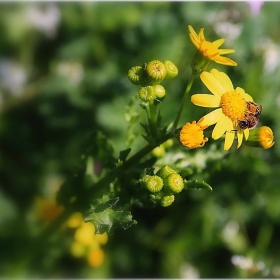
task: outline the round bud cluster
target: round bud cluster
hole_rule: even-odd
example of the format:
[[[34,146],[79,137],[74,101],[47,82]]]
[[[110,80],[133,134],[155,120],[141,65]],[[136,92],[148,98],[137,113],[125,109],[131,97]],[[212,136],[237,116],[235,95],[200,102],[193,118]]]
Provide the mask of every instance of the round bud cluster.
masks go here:
[[[143,184],[153,195],[153,200],[159,202],[161,206],[166,207],[170,206],[174,202],[175,198],[174,194],[178,194],[183,190],[184,186],[184,182],[182,177],[173,169],[169,165],[165,165],[154,175],[144,175],[141,180]]]
[[[154,100],[160,100],[164,98],[166,94],[165,88],[159,84],[165,79],[170,79],[176,77],[178,74],[178,69],[174,63],[169,60],[162,61],[158,60],[153,60],[146,64],[146,63],[142,66],[135,66],[128,70],[128,77],[131,82],[136,85],[139,85],[140,87],[138,94],[140,99],[145,102],[153,103]]]

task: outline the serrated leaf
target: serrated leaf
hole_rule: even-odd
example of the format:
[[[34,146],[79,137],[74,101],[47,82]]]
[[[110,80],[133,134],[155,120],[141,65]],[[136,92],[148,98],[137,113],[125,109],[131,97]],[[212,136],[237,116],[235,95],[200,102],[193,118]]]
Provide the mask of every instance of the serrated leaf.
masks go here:
[[[109,233],[113,225],[113,212],[115,211],[110,208],[106,208],[104,211],[98,213],[94,212],[93,212],[88,216],[85,219],[86,222],[90,222],[89,221],[93,223],[95,227],[95,233],[98,234],[102,234],[106,232]]]
[[[133,216],[132,216],[130,211],[116,211],[115,213],[115,217],[117,220],[120,226],[124,229],[126,229],[132,226],[133,225],[137,224],[137,221],[133,220]]]
[[[185,181],[185,187],[183,188],[188,189],[204,189],[212,191],[213,190],[211,186],[205,182],[204,181],[194,180],[189,180]]]
[[[86,222],[92,222],[95,227],[95,234],[101,234],[105,232],[109,233],[113,227],[119,226],[126,229],[133,225],[138,224],[133,218],[130,211],[125,211],[120,209],[115,209],[119,199],[118,197],[114,198],[110,198],[108,195],[104,195],[101,199],[96,199],[87,212],[87,216],[85,219]]]

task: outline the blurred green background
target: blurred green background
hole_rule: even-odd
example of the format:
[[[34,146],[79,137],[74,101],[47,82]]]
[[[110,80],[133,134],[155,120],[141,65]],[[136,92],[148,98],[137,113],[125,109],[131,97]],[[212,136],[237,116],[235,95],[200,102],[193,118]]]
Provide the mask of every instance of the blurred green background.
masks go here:
[[[272,2],[243,2],[77,2],[61,3],[0,3],[0,232],[0,277],[55,277],[59,278],[90,277],[161,277],[165,278],[232,277],[280,277],[280,179],[280,148],[278,141],[280,134],[280,65],[280,3]],[[31,250],[26,244],[35,236],[40,227],[36,220],[36,197],[47,198],[52,196],[75,167],[84,151],[88,135],[96,130],[101,130],[117,150],[125,148],[127,124],[124,117],[126,106],[137,93],[137,88],[128,81],[127,72],[130,67],[156,59],[170,59],[179,67],[179,77],[165,84],[168,95],[161,106],[163,118],[166,123],[174,120],[186,85],[191,72],[190,63],[195,50],[189,38],[187,27],[190,23],[197,32],[202,26],[209,41],[226,38],[225,48],[233,48],[237,51],[229,57],[238,62],[237,68],[211,64],[215,68],[227,72],[235,85],[245,89],[263,109],[259,124],[269,126],[274,130],[275,146],[268,150],[243,146],[238,151],[234,146],[222,161],[222,146],[215,149],[215,143],[193,151],[182,150],[201,172],[202,178],[213,187],[213,192],[201,191],[189,191],[179,197],[171,207],[150,209],[132,208],[132,214],[139,224],[126,230],[117,229],[103,246],[104,260],[93,268],[85,259],[73,257],[68,250],[72,234],[68,232],[56,245],[47,249],[33,266],[27,266],[25,262]],[[181,124],[200,118],[206,110],[190,105],[182,117]],[[191,93],[207,91],[197,78]],[[133,149],[137,150],[145,143],[141,140],[135,142]],[[141,130],[140,126],[137,132],[140,138]],[[137,104],[136,109],[142,114]]]

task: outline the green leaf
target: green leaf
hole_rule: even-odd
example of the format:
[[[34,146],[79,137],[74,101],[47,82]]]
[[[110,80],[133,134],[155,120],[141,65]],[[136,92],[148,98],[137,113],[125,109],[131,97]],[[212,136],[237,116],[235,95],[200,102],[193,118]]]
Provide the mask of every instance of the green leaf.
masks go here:
[[[122,227],[124,230],[138,223],[133,219],[131,212],[122,210],[121,207],[115,210],[117,204],[119,201],[119,197],[111,198],[107,195],[105,195],[100,199],[94,201],[87,213],[89,215],[85,219],[86,222],[92,222],[94,225],[96,230],[95,233],[97,234],[101,234],[105,232],[109,233],[113,227]]]
[[[211,186],[205,182],[204,181],[194,180],[188,180],[183,183],[185,183],[185,187],[183,188],[188,189],[204,189],[212,191],[213,190]]]

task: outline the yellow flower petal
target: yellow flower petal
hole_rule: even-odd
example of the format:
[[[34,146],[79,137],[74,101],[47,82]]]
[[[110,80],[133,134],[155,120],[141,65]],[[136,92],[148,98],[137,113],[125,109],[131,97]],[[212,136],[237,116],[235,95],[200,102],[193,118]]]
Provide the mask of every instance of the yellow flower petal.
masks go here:
[[[199,44],[197,35],[190,34],[190,38],[192,42],[195,46],[197,49],[199,46]]]
[[[209,90],[215,95],[219,97],[221,97],[224,93],[223,89],[220,83],[216,78],[215,76],[208,72],[205,72],[205,71],[201,73],[200,77],[202,81]]]
[[[230,66],[237,66],[237,63],[229,58],[221,56],[218,57],[214,59],[216,60],[214,60],[216,63]]]
[[[211,43],[216,46],[218,48],[224,43],[225,39],[221,38],[221,39],[216,40]]]
[[[243,139],[243,131],[242,130],[238,130],[237,133],[237,138],[238,144],[237,145],[237,149],[241,146]]]
[[[228,116],[222,115],[218,121],[216,125],[213,130],[212,134],[212,138],[215,140],[219,139],[226,131],[230,131],[232,130],[231,125],[232,127],[232,121],[227,117]]]
[[[220,108],[217,109],[209,113],[203,117],[198,121],[198,124],[202,127],[206,127],[214,124],[223,116],[222,109]]]
[[[220,98],[216,96],[208,94],[196,94],[191,96],[191,102],[196,105],[199,106],[204,107],[208,107],[212,108],[219,107],[220,105]]]
[[[234,139],[234,137],[235,133],[232,131],[227,131],[226,133],[224,146],[224,150],[229,150],[233,143]]]
[[[220,55],[233,53],[236,51],[233,49],[219,49],[219,51]]]
[[[248,130],[250,129],[246,129],[242,132],[244,132],[245,139],[247,140],[249,136],[250,131]]]
[[[197,36],[197,34],[191,25],[188,25],[188,27],[190,34]]]
[[[221,72],[215,69],[213,69],[209,72],[215,76],[215,77],[219,82],[222,88],[224,93],[233,91],[234,89],[233,85],[229,77],[223,72]]]
[[[204,32],[204,28],[201,28],[199,32],[198,36],[200,40],[201,41],[205,40]]]
[[[253,98],[248,94],[247,93],[244,95],[244,99],[247,101],[252,101],[253,103]]]

